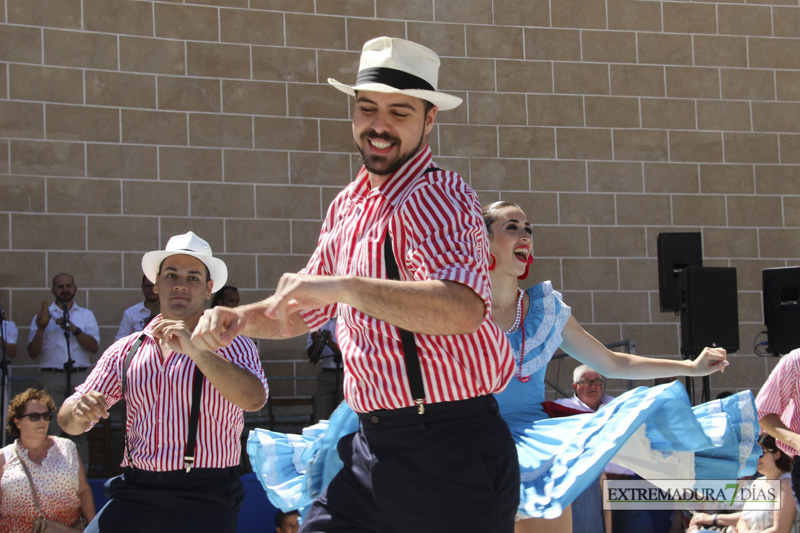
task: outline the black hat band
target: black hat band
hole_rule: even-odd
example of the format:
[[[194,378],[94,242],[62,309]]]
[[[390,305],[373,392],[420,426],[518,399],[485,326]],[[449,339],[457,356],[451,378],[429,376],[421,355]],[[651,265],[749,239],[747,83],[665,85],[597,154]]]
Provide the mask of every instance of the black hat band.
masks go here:
[[[369,83],[379,83],[387,85],[399,90],[408,90],[413,89],[422,90],[435,91],[434,87],[422,78],[396,69],[380,67],[365,68],[359,72],[357,77],[356,86]]]

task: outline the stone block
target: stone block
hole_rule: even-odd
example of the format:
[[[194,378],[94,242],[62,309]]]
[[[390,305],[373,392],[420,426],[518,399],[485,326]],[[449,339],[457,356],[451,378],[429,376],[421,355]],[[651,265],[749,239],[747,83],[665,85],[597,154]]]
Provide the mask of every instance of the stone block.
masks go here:
[[[87,169],[86,173],[88,177],[94,177],[128,179],[157,179],[158,175],[157,154],[157,148],[153,146],[144,146],[113,144],[86,144]]]
[[[231,148],[253,148],[253,121],[252,117],[224,114],[213,114],[189,113],[189,145]]]
[[[572,224],[585,225],[613,225],[615,222],[614,195],[610,194],[594,193],[585,194],[579,193],[561,193],[559,197],[559,203],[560,223],[568,225]]]
[[[53,178],[47,178],[47,213],[101,214],[121,214],[120,197],[120,182],[116,180],[93,179]]]
[[[153,3],[128,0],[83,0],[84,30],[93,31],[111,34],[124,34],[144,36],[153,36]]]
[[[155,36],[161,38],[196,41],[218,41],[220,23],[218,13],[229,11],[215,9],[210,7],[176,4],[154,3]]]
[[[117,40],[115,36],[98,33],[67,31],[46,29],[43,33],[44,53],[44,62],[49,65],[114,70],[118,69]]]
[[[173,40],[119,36],[119,66],[120,70],[136,72],[176,75],[184,75],[186,71],[186,61],[185,46],[183,42]]]
[[[56,176],[85,176],[84,146],[80,143],[64,142],[38,141],[10,140],[10,172],[14,174],[24,174]]]
[[[198,181],[222,181],[222,150],[214,148],[193,148],[171,147],[159,147],[160,179],[165,180]]]
[[[220,80],[213,79],[162,76],[158,76],[158,108],[162,110],[216,112],[221,112],[221,97]]]
[[[120,107],[149,108],[156,108],[156,85],[155,76],[138,74],[113,72],[94,70],[87,70],[85,74],[86,94],[86,104],[93,105]]]

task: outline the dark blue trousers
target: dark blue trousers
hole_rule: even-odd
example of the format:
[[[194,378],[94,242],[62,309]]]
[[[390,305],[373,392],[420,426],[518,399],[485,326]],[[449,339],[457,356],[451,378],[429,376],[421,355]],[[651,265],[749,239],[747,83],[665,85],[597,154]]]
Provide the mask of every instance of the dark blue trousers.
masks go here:
[[[127,468],[122,475],[109,479],[104,489],[110,499],[86,529],[85,533],[135,533],[178,532],[195,533],[201,531],[228,533],[236,533],[238,513],[244,498],[244,491],[237,467],[222,469],[193,469],[188,475],[185,471],[151,472]]]
[[[360,416],[361,426],[358,432],[345,437],[339,442],[338,451],[344,467],[310,509],[300,528],[301,533],[322,532],[432,533],[453,532],[512,533],[520,494],[519,467],[514,443],[508,427],[499,415],[494,397],[488,396],[464,401],[427,405],[425,415],[418,415],[415,408],[375,412]]]

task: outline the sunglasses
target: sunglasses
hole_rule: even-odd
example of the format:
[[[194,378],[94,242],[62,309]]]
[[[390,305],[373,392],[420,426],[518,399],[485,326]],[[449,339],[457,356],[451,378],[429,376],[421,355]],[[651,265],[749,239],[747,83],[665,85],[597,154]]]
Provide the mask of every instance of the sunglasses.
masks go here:
[[[43,413],[37,412],[30,413],[17,417],[20,419],[27,417],[29,417],[31,422],[38,422],[41,418],[49,422],[54,414],[49,411]]]

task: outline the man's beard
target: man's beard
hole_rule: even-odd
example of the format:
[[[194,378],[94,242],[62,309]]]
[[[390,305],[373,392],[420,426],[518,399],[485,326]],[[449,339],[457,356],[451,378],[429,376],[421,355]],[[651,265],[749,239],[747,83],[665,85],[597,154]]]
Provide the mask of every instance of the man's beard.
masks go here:
[[[74,298],[75,294],[73,293],[71,294],[67,293],[60,293],[56,298],[57,302],[61,304],[67,304],[71,302]]]
[[[398,155],[396,160],[388,162],[388,165],[382,168],[374,163],[387,162],[386,158],[382,156],[367,155],[362,147],[362,144],[356,143],[358,149],[361,155],[364,166],[370,173],[381,176],[385,176],[393,174],[414,156],[418,153],[424,142],[424,130],[416,147],[411,151],[407,153]],[[397,144],[397,139],[384,134],[377,134],[373,130],[361,136],[363,140],[372,139],[378,139]]]

